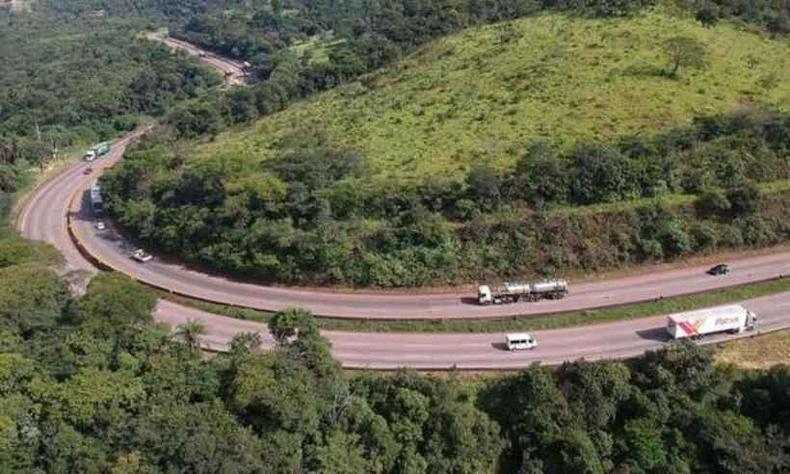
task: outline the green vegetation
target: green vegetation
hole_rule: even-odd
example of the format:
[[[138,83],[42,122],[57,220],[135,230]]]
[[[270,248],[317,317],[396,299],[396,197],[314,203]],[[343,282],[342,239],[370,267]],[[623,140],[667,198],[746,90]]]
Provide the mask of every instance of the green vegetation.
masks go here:
[[[152,323],[153,294],[117,273],[96,276],[81,299],[68,295],[65,281],[48,269],[17,265],[0,269],[0,472],[197,472],[460,473],[695,472],[699,473],[786,472],[790,466],[784,454],[790,445],[789,366],[779,366],[767,371],[731,371],[718,366],[708,351],[686,343],[629,362],[569,363],[557,369],[532,367],[519,373],[468,384],[455,375],[442,379],[401,371],[393,375],[346,374],[331,360],[330,349],[308,312],[293,311],[276,315],[278,347],[262,354],[255,350],[261,339],[257,334],[237,335],[229,353],[203,359],[197,349],[203,336],[200,321],[190,321],[173,332]]]
[[[418,47],[441,31],[450,32],[460,27],[424,4],[432,14],[410,24],[405,17],[421,17],[419,10],[346,12],[376,21],[349,29],[304,28],[303,10],[205,18],[185,23],[208,27],[207,41],[217,45],[218,24],[246,21],[240,40],[262,25],[278,25],[289,32],[277,50],[259,85],[237,89],[215,101],[193,101],[171,112],[164,126],[104,181],[110,208],[122,225],[159,251],[220,270],[259,280],[368,286],[420,286],[596,270],[726,248],[769,245],[785,241],[789,230],[781,215],[787,193],[760,193],[789,178],[787,87],[789,45],[722,22],[706,28],[682,14],[668,14],[666,8],[623,10],[627,2],[592,1],[524,7],[503,15],[460,14],[462,26],[527,15],[533,17],[476,28]],[[319,47],[335,41],[326,61],[313,64],[300,45]],[[364,48],[361,30],[398,48],[395,55],[380,43]],[[291,100],[344,82],[333,90],[282,110]],[[227,124],[249,121],[267,115],[251,127],[219,133]],[[407,59],[368,75],[360,75],[417,48]],[[538,10],[559,8],[577,15],[537,14]],[[184,145],[183,138],[212,136],[212,140]]]
[[[723,25],[708,30],[686,20],[657,13],[630,19],[598,20],[548,15],[474,29],[435,42],[393,66],[261,120],[252,127],[226,133],[202,147],[194,160],[246,160],[250,166],[311,146],[303,139],[310,138],[313,146],[349,150],[363,156],[376,187],[396,181],[417,182],[453,178],[460,181],[475,166],[490,165],[511,170],[532,142],[573,144],[582,139],[607,141],[634,134],[649,134],[690,122],[695,116],[728,113],[739,104],[747,101],[787,107],[790,88],[788,81],[770,81],[790,75],[790,45],[784,41],[773,41]],[[708,67],[683,72],[677,81],[664,76],[674,68],[664,56],[661,43],[680,32],[692,37],[708,51]],[[515,37],[505,43],[500,37],[507,32]]]
[[[172,137],[218,131],[224,123],[242,121],[282,108],[288,100],[353,78],[434,37],[466,26],[526,15],[546,7],[595,16],[629,15],[644,2],[609,0],[449,2],[435,1],[339,2],[172,0],[41,0],[32,6],[51,6],[64,15],[58,21],[0,16],[0,51],[12,68],[0,69],[1,193],[3,210],[28,164],[41,162],[55,136],[59,145],[107,136],[130,127],[141,113],[162,113],[182,98],[199,97],[212,80],[194,67],[147,43],[130,43],[132,34],[113,15],[142,15],[191,24],[212,45],[239,49],[251,36],[295,42],[332,27],[344,41],[304,68],[286,55],[267,70],[268,49],[255,61],[264,83],[211,102],[200,100],[175,110],[169,120],[175,131],[161,130],[131,154],[127,164],[107,182],[122,222],[152,242],[159,241],[216,266],[264,277],[301,281],[311,279],[394,285],[467,279],[480,267],[497,274],[595,267],[674,256],[725,246],[763,245],[788,239],[787,178],[788,118],[771,114],[709,117],[671,132],[607,145],[579,143],[526,147],[509,162],[497,160],[429,188],[402,188],[406,179],[372,191],[360,184],[380,174],[374,158],[296,135],[278,144],[287,152],[267,158],[263,173],[257,158],[228,156],[196,162],[173,150]],[[391,376],[343,373],[331,358],[330,347],[310,314],[296,310],[271,316],[278,347],[260,354],[258,334],[237,335],[229,353],[203,359],[199,350],[206,329],[199,320],[168,329],[153,323],[154,294],[120,275],[104,273],[91,281],[84,296],[71,296],[66,280],[48,268],[50,252],[4,235],[0,241],[0,472],[131,472],[511,473],[778,473],[790,471],[790,368],[781,365],[768,371],[738,371],[717,367],[708,351],[684,343],[629,362],[568,363],[558,369],[530,368],[517,375],[469,385],[454,376],[441,380],[403,371]],[[734,16],[780,35],[787,24],[786,7],[767,1],[706,0],[690,2],[697,16],[708,23]],[[630,202],[631,206],[568,214],[570,206]],[[676,87],[710,70],[690,71],[680,66]],[[498,38],[505,44],[520,39],[506,26]],[[673,204],[633,202],[667,195]],[[783,88],[781,80],[766,78],[765,90]],[[745,289],[751,297],[773,284]],[[738,76],[723,69],[723,82]]]
[[[747,109],[728,116],[698,117],[692,125],[649,137],[627,137],[611,144],[583,141],[566,151],[539,142],[526,149],[512,172],[483,165],[473,168],[462,182],[437,179],[412,187],[396,180],[379,185],[362,158],[353,152],[326,147],[304,133],[290,140],[291,147],[262,164],[244,155],[228,153],[198,160],[174,144],[172,135],[164,128],[126,156],[123,165],[104,177],[108,203],[119,222],[161,252],[180,255],[190,261],[253,278],[297,282],[311,281],[378,286],[413,286],[573,273],[669,259],[717,249],[769,245],[787,241],[790,232],[786,213],[790,194],[783,190],[790,175],[787,152],[790,147],[790,115]]]
[[[140,25],[132,22],[101,18],[63,19],[38,10],[18,15],[0,14],[0,100],[0,192],[13,192],[17,182],[28,166],[41,165],[73,144],[83,145],[116,136],[135,127],[144,115],[161,115],[176,102],[200,96],[220,80],[215,74],[205,71],[197,62],[171,55],[166,48],[146,42],[133,40]]]
[[[353,80],[362,74],[373,71],[433,39],[470,27],[557,11],[585,17],[606,18],[636,15],[658,4],[674,13],[692,17],[710,27],[725,18],[754,30],[780,35],[790,32],[790,5],[772,0],[743,1],[737,0],[492,0],[481,2],[390,0],[386,2],[360,2],[356,0],[286,0],[253,2],[241,0],[179,0],[173,1],[147,0],[130,3],[123,0],[59,0],[41,2],[53,10],[67,15],[143,17],[160,25],[166,24],[174,35],[225,55],[250,61],[248,71],[252,79],[261,83],[252,90],[236,89],[219,101],[209,101],[213,107],[222,109],[225,123],[245,122],[280,109],[288,102]],[[185,137],[195,133],[214,133],[213,127],[196,129],[182,121],[175,124]],[[506,28],[501,37],[504,43],[517,39],[518,31]],[[197,102],[194,106],[198,112],[206,105]]]

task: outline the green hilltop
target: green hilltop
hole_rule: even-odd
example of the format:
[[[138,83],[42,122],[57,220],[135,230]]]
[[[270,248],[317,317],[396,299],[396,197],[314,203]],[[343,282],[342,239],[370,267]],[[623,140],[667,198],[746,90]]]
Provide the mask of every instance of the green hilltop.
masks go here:
[[[250,165],[307,142],[318,145],[359,151],[376,180],[414,182],[440,177],[460,180],[470,167],[480,162],[503,168],[512,166],[530,143],[540,140],[567,146],[580,139],[607,140],[625,135],[648,134],[688,123],[695,116],[729,112],[743,105],[758,103],[786,111],[790,102],[790,41],[775,40],[722,23],[709,29],[690,19],[655,11],[630,19],[593,19],[551,14],[472,29],[433,42],[394,65],[262,119],[247,128],[228,131],[198,149],[196,160],[212,156]],[[692,37],[705,47],[708,63],[701,69],[681,69],[678,78],[667,78],[668,61],[662,44],[674,36]]]

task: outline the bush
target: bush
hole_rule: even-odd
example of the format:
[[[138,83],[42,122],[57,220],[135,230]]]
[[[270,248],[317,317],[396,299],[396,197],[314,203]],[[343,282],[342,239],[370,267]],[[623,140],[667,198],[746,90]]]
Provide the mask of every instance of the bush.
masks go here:
[[[573,172],[570,191],[573,202],[579,204],[586,204],[612,202],[634,197],[640,194],[636,187],[634,176],[630,161],[616,150],[597,145],[583,144],[575,149],[572,158],[571,168]]]
[[[753,182],[747,182],[727,190],[727,200],[731,203],[730,214],[734,217],[742,217],[754,215],[758,212],[760,204],[760,193],[758,187]]]
[[[700,217],[705,218],[718,217],[726,215],[731,210],[732,206],[724,190],[717,188],[707,188],[698,196],[695,202],[695,207],[697,212]]]
[[[710,248],[715,248],[718,241],[718,235],[716,229],[711,225],[702,221],[701,223],[697,223],[693,226],[691,231],[692,245],[695,250],[699,251]]]

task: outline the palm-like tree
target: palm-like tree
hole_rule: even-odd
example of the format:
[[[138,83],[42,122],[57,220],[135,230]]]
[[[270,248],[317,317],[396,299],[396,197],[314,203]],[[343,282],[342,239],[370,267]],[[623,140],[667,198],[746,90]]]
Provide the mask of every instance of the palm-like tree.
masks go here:
[[[178,326],[175,335],[184,341],[192,351],[199,351],[201,348],[201,337],[206,331],[205,323],[201,320],[194,319],[190,319]]]

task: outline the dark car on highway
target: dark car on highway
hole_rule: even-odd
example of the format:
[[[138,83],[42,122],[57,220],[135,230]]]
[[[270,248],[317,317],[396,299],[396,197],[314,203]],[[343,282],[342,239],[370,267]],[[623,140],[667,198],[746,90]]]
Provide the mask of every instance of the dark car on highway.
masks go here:
[[[711,268],[706,272],[710,275],[716,276],[728,274],[730,271],[728,265],[724,264],[720,264]]]

